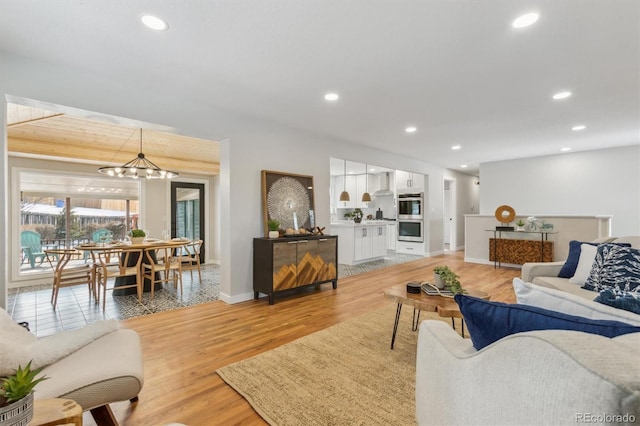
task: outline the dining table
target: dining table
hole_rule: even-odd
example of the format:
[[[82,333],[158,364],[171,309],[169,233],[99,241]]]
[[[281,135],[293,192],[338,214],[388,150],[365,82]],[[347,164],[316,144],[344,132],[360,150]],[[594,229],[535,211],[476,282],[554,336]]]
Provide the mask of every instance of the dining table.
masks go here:
[[[164,248],[180,248],[191,240],[184,238],[174,238],[170,240],[164,240],[148,238],[141,243],[121,242],[103,243],[92,243],[82,244],[75,247],[76,250],[89,252],[94,257],[92,253],[100,251],[120,248],[139,249],[141,254],[132,254],[129,258],[127,266],[132,266],[136,264],[139,255],[143,255],[143,259],[140,265],[141,270],[139,272],[142,274],[143,263],[149,263],[149,258],[156,263],[155,249]],[[135,276],[127,276],[125,277],[119,277],[115,279],[113,295],[118,296],[136,294],[136,289],[131,287],[122,289],[117,289],[117,287],[135,283]],[[151,281],[145,278],[143,292],[151,292]],[[156,283],[154,291],[162,289],[162,283]],[[93,285],[95,289],[95,274],[93,274]],[[148,252],[148,256],[144,254]]]

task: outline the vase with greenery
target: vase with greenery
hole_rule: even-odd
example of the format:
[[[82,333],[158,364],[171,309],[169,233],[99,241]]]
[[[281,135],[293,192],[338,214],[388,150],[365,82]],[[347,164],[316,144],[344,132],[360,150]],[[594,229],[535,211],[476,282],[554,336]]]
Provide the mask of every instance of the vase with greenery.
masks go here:
[[[525,230],[524,225],[525,227],[525,222],[521,219],[519,219],[516,223],[517,228],[515,229],[518,231],[523,231]]]
[[[464,291],[459,280],[459,276],[452,271],[449,267],[445,265],[446,266],[438,266],[434,268],[434,276],[435,286],[441,289],[449,290],[453,295],[461,293],[464,293]]]
[[[268,234],[269,238],[278,238],[279,236],[279,230],[280,222],[276,220],[272,219],[271,219],[267,221],[267,226],[269,231]]]
[[[4,425],[23,424],[28,424],[33,416],[33,388],[40,382],[47,379],[45,376],[37,377],[43,367],[31,370],[31,360],[23,369],[20,365],[13,375],[1,378],[0,393],[0,424]]]
[[[130,233],[130,237],[133,244],[138,244],[143,242],[146,236],[146,234],[143,230],[139,229],[132,229]]]

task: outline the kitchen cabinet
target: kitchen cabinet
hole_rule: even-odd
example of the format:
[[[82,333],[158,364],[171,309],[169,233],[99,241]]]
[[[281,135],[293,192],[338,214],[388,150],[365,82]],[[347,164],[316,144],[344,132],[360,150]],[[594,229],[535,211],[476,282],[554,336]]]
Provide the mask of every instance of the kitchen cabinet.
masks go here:
[[[310,236],[304,237],[271,239],[267,238],[253,238],[253,280],[254,298],[258,298],[260,293],[268,294],[270,304],[274,304],[276,293],[302,287],[319,285],[323,283],[332,282],[333,288],[337,288],[337,260],[338,237],[334,235],[326,235],[322,236]]]
[[[387,250],[396,250],[397,234],[397,230],[396,223],[394,222],[392,223],[388,223],[387,226]]]
[[[424,175],[422,174],[397,170],[395,178],[396,186],[397,190],[405,192],[424,192]]]
[[[387,252],[387,226],[385,223],[341,224],[332,223],[332,232],[338,235],[339,239],[338,259],[339,263],[347,264],[351,265],[381,258],[385,256]]]

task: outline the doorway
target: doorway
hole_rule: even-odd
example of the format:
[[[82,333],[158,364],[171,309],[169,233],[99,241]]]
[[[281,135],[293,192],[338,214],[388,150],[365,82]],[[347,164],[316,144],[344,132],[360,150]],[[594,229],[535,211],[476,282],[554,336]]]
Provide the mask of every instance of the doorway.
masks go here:
[[[444,178],[443,197],[443,248],[445,252],[454,252],[456,249],[456,228],[457,224],[456,215],[456,181],[453,179],[448,179]]]
[[[193,240],[203,240],[200,252],[200,262],[202,263],[205,258],[205,243],[204,239],[205,231],[205,218],[204,207],[206,202],[205,197],[205,185],[200,183],[179,182],[171,181],[171,237],[186,238]]]

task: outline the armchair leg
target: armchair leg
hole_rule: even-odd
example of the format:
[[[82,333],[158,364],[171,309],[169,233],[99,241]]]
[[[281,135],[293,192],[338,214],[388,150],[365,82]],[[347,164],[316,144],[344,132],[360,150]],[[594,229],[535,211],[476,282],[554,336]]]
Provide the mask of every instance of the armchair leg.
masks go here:
[[[119,426],[118,422],[113,413],[109,405],[105,404],[106,405],[100,406],[90,410],[92,416],[98,426]]]

